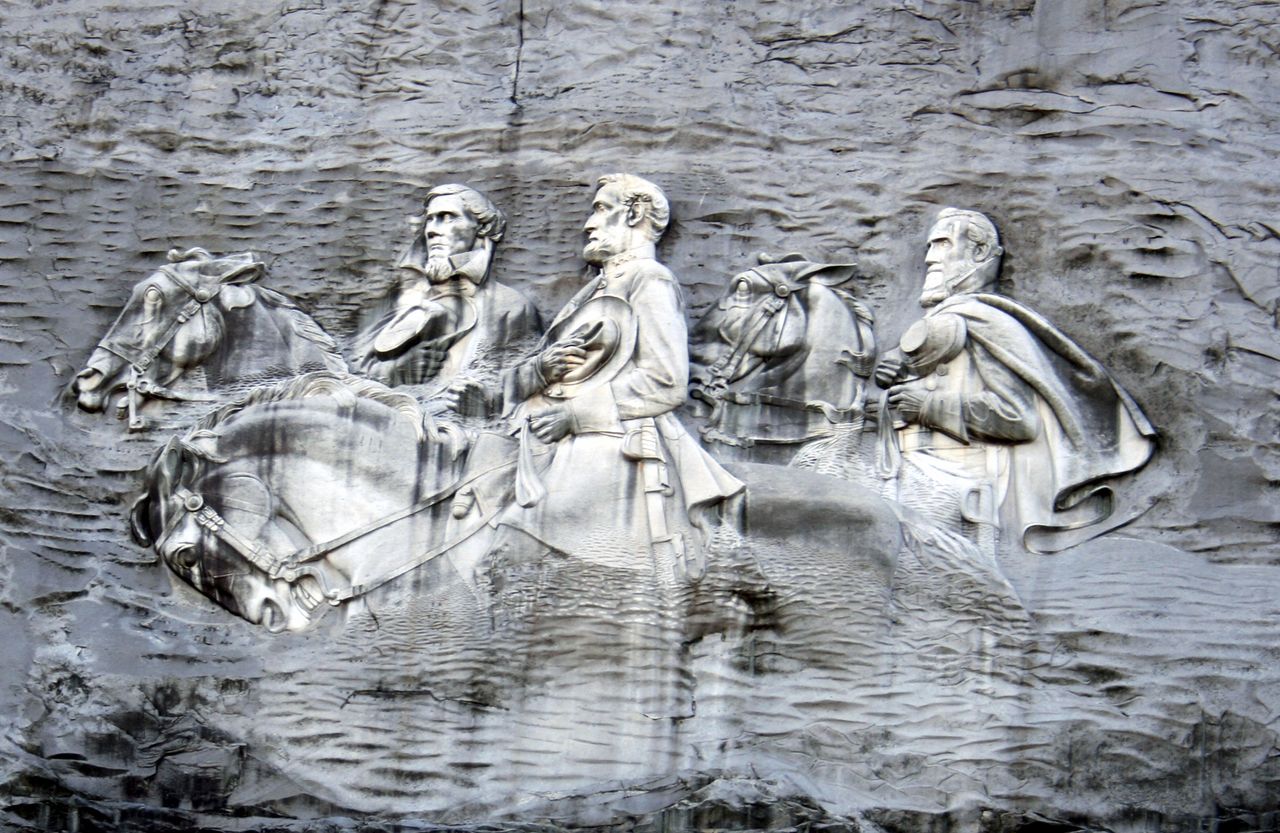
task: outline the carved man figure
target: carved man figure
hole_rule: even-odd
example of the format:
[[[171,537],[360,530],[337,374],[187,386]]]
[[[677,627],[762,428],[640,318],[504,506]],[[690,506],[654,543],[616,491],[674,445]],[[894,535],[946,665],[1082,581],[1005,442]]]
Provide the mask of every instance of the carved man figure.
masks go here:
[[[522,432],[515,500],[496,522],[518,530],[557,550],[618,568],[655,569],[667,577],[686,569],[687,548],[699,545],[687,537],[691,519],[743,489],[742,484],[721,468],[680,424],[673,412],[686,398],[689,360],[682,293],[671,272],[656,260],[655,245],[669,222],[668,200],[655,184],[630,174],[602,176],[586,229],[585,259],[601,270],[556,315],[539,353],[508,374],[505,401],[518,404],[514,413]]]
[[[1096,536],[1116,523],[1104,524],[1111,514],[1111,494],[1102,481],[1142,466],[1152,454],[1154,430],[1136,404],[1096,360],[1040,315],[1004,296],[993,294],[1002,253],[995,225],[979,212],[949,208],[941,211],[928,236],[925,282],[919,301],[927,313],[903,335],[897,354],[884,359],[876,371],[877,383],[888,389],[887,402],[904,464],[918,467],[941,491],[953,490],[963,521],[1007,530],[1032,549],[1053,551],[1082,538],[1081,528]]]
[[[443,387],[461,374],[496,378],[506,355],[520,355],[536,338],[540,329],[536,309],[522,294],[491,278],[493,251],[505,232],[506,218],[484,195],[465,185],[450,184],[433,187],[424,200],[424,226],[396,265],[401,278],[392,307],[358,338],[356,346],[356,370],[391,385],[438,383]]]

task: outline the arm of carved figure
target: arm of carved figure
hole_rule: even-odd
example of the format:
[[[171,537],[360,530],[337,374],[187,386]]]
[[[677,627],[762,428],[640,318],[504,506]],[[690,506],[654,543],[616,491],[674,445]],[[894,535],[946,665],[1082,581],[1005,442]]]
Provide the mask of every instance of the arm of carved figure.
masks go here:
[[[539,440],[545,443],[554,443],[576,431],[573,415],[569,408],[561,405],[557,405],[538,412],[530,417],[530,427]]]
[[[973,439],[1009,443],[1029,442],[1040,432],[1039,418],[1035,405],[1035,392],[1029,385],[979,345],[971,343],[966,347],[972,364],[971,371],[976,371],[981,383],[981,389],[975,392],[932,391],[924,398],[918,420],[920,424],[942,431],[965,443]]]
[[[502,397],[509,404],[519,403],[541,392],[571,370],[581,365],[586,354],[578,340],[566,339],[546,347],[538,354],[525,360],[505,374],[502,381]]]
[[[901,382],[905,379],[906,367],[902,356],[895,352],[884,355],[877,364],[874,371],[874,379],[879,387],[886,390]]]
[[[543,379],[550,383],[558,382],[571,371],[579,367],[585,362],[586,351],[580,338],[572,336],[556,342],[543,351],[538,358],[538,369]]]
[[[609,386],[620,419],[631,419],[658,415],[675,409],[686,400],[689,369],[687,329],[679,287],[665,270],[663,275],[645,275],[637,283],[629,300],[637,318],[636,345],[632,360]]]
[[[442,349],[439,345],[421,344],[416,352],[417,365],[419,369],[417,374],[420,378],[429,380],[433,378],[439,373],[440,369],[448,358],[449,354],[447,347]]]

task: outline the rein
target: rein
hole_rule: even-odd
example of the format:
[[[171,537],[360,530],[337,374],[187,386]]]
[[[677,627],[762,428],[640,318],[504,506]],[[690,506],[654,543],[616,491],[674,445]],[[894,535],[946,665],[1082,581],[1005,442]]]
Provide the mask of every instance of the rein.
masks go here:
[[[796,440],[761,437],[731,437],[717,430],[726,408],[739,407],[769,406],[794,410],[821,412],[830,424],[847,422],[861,415],[862,387],[857,391],[848,405],[842,406],[821,400],[803,400],[754,391],[728,391],[728,385],[745,361],[748,349],[786,304],[789,296],[804,290],[806,286],[781,283],[774,287],[773,294],[765,297],[755,305],[746,324],[728,352],[708,368],[709,383],[691,387],[690,395],[711,405],[713,410],[707,419],[709,426],[700,429],[705,438],[730,445],[748,447],[758,444],[790,444]],[[836,361],[857,376],[866,376],[859,365],[866,362],[866,355],[844,349],[845,356]],[[858,317],[857,309],[851,307],[851,311]]]
[[[716,419],[724,401],[724,393],[730,381],[746,358],[747,351],[780,310],[785,307],[787,298],[791,293],[791,288],[784,284],[775,288],[774,295],[768,296],[756,304],[746,325],[730,351],[714,363],[708,370],[710,380],[708,384],[696,387],[691,391],[691,395],[713,406],[712,421]]]
[[[338,549],[392,524],[428,509],[454,494],[465,484],[504,466],[496,466],[471,476],[461,475],[450,484],[410,505],[325,542],[302,548],[283,556],[273,553],[260,541],[250,541],[231,527],[217,510],[205,503],[203,496],[182,486],[173,493],[181,502],[183,512],[175,513],[153,546],[159,551],[184,517],[191,516],[195,523],[239,554],[273,580],[281,579],[291,584],[308,575],[316,579],[321,586],[324,601],[334,606],[364,594],[426,563],[468,539],[486,525],[502,508],[501,504],[484,514],[472,529],[375,578],[343,590],[330,587],[324,573],[312,564]]]

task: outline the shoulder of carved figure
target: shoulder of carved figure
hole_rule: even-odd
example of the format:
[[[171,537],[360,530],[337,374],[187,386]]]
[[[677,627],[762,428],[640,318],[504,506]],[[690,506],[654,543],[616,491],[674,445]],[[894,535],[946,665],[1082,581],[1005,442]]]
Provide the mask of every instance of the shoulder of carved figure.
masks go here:
[[[646,284],[660,284],[669,285],[678,291],[680,286],[674,275],[666,266],[655,260],[641,260],[627,264],[625,274],[629,280],[633,292],[640,291]]]

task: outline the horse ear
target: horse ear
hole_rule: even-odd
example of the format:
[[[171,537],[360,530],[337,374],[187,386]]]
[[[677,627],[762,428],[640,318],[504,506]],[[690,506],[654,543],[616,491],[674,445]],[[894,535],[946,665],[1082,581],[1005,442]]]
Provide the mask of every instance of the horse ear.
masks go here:
[[[858,273],[857,264],[849,263],[847,264],[814,264],[803,270],[796,276],[796,280],[809,282],[829,287],[839,286],[854,278]]]
[[[191,432],[180,440],[181,445],[197,458],[216,463],[224,463],[228,459],[218,454],[218,443],[221,438],[217,431],[204,429]]]
[[[761,265],[768,265],[778,263],[786,263],[803,262],[808,259],[802,254],[797,252],[792,252],[779,255],[766,252],[761,252],[757,254],[757,262]]]
[[[224,285],[244,284],[251,283],[261,278],[265,273],[265,264],[251,253],[224,257],[221,262],[229,262],[233,265],[218,276],[218,282]]]
[[[252,286],[224,285],[218,296],[219,305],[226,311],[249,306],[257,299]]]
[[[133,502],[129,515],[130,521],[131,536],[138,545],[144,547],[150,547],[154,541],[150,527],[150,493],[144,493]]]

